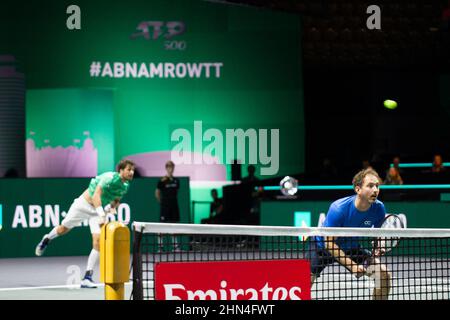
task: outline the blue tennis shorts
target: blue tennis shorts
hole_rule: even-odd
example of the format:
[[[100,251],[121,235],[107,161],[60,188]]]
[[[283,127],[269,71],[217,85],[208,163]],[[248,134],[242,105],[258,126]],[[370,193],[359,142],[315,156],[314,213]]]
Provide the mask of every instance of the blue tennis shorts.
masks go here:
[[[334,263],[336,261],[326,249],[318,247],[316,241],[310,241],[309,246],[307,257],[310,261],[311,270],[311,274],[315,275],[316,277],[320,277],[321,272],[329,265]],[[362,248],[358,247],[347,250],[343,250],[347,256],[357,264],[364,264],[364,262],[371,258],[371,254],[369,250]]]

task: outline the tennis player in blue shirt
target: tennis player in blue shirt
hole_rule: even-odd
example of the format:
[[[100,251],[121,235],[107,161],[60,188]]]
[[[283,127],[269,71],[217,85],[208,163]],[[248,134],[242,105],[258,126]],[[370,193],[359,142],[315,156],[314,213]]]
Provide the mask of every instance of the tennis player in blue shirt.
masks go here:
[[[367,250],[361,247],[356,238],[333,237],[316,237],[311,243],[310,253],[311,263],[311,286],[326,266],[336,261],[346,268],[354,275],[358,278],[364,275],[371,275],[375,280],[375,287],[373,293],[373,299],[387,299],[390,291],[390,282],[391,276],[386,267],[377,258],[365,267],[364,264],[372,258],[372,254]],[[352,227],[379,228],[384,220],[386,213],[384,205],[381,201],[377,200],[379,193],[379,187],[381,180],[376,171],[372,169],[366,169],[357,173],[353,179],[353,184],[355,195],[339,199],[332,203],[327,214],[323,227]]]

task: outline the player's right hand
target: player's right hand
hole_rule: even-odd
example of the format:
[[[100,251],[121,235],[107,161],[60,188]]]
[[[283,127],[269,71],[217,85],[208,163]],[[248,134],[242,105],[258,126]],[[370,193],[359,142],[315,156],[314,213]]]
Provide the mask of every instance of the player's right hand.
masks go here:
[[[355,278],[359,278],[365,275],[366,274],[366,270],[363,266],[355,264],[356,265],[352,265],[351,272],[357,277]]]
[[[386,252],[387,251],[383,248],[379,248],[375,250],[374,255],[377,257],[383,256]]]

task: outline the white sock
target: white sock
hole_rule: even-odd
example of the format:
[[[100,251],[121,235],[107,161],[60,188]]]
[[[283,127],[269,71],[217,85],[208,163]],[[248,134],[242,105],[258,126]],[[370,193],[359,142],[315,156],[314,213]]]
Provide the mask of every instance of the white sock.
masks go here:
[[[54,227],[47,236],[48,239],[53,240],[53,239],[58,237],[59,235],[58,236],[56,229],[57,231],[57,227]]]
[[[92,249],[88,259],[86,270],[89,271],[93,270],[99,258],[99,251]]]

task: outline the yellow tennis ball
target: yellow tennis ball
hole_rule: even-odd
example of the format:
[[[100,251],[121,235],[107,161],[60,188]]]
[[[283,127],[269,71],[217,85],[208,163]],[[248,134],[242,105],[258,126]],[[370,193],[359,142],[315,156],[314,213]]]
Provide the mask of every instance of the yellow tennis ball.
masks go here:
[[[397,108],[397,102],[393,100],[385,100],[384,103],[384,107],[386,107],[388,109],[394,110],[393,109]]]

